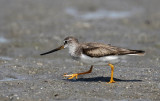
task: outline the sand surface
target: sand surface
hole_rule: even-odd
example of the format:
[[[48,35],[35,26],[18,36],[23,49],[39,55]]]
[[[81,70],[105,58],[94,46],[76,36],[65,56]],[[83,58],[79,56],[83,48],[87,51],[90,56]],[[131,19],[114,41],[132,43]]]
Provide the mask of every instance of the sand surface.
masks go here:
[[[160,0],[0,0],[0,76],[0,101],[53,101],[57,100],[78,101],[160,101],[160,5]],[[122,62],[115,65],[114,78],[117,83],[111,84],[106,84],[110,79],[110,66],[95,66],[91,74],[79,76],[77,80],[68,80],[62,76],[65,73],[73,73],[87,71],[90,66],[82,66],[76,62],[73,61],[68,54],[68,50],[62,50],[52,54],[44,56],[40,56],[39,54],[50,50],[63,44],[63,39],[70,34],[78,38],[80,42],[101,42],[117,46],[134,49],[141,49],[146,51],[146,55],[142,57],[131,56]]]

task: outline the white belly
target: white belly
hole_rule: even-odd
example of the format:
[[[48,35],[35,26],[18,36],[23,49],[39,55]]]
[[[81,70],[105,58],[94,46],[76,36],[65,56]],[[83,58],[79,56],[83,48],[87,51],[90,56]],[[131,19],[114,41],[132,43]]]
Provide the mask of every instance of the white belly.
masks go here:
[[[83,63],[93,65],[105,65],[109,63],[115,63],[119,61],[119,57],[117,56],[106,56],[97,58],[93,57],[93,58],[83,54],[80,56],[80,61]]]

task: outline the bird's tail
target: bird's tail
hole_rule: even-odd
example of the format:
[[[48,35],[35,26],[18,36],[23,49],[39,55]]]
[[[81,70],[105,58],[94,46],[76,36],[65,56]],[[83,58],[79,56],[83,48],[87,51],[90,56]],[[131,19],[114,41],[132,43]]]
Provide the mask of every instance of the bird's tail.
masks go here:
[[[131,53],[127,55],[131,55],[144,56],[145,55],[145,51],[141,50],[131,50]]]

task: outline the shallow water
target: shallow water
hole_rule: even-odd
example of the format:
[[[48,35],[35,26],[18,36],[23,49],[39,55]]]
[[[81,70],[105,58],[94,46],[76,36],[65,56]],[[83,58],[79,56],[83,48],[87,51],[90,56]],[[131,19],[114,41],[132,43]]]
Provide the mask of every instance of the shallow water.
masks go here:
[[[71,14],[69,15],[76,17],[74,18],[79,18],[85,20],[90,20],[101,19],[106,18],[117,19],[126,18],[132,16],[138,12],[142,10],[141,9],[137,9],[130,11],[113,11],[102,9],[97,10],[92,12],[87,12],[81,13],[83,12],[79,11],[75,8],[66,8],[66,10],[65,10],[67,14]]]
[[[14,81],[19,79],[9,78],[5,78],[1,80],[0,81]]]
[[[2,36],[0,36],[0,43],[8,43],[10,41],[8,40]]]
[[[0,60],[12,60],[13,58],[5,56],[0,56]]]

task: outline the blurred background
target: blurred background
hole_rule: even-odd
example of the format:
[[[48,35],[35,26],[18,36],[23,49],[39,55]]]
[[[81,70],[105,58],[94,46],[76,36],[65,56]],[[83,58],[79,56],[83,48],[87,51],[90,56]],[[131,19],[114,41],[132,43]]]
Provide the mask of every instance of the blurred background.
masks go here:
[[[77,92],[77,96],[82,96],[82,101],[84,96],[90,100],[90,97],[97,101],[96,97],[104,99],[122,99],[126,101],[126,99],[160,100],[159,93],[158,92],[160,88],[160,56],[160,5],[160,0],[0,0],[0,69],[0,97],[3,99],[22,99],[27,101],[28,99],[37,101],[38,98],[42,100],[47,99],[49,100],[54,99],[70,99],[75,98],[71,95]],[[134,87],[135,84],[128,82],[126,84],[119,84],[122,88],[131,85],[137,91],[130,92],[117,88],[119,85],[114,85],[115,89],[108,88],[105,86],[101,87],[101,83],[97,83],[95,77],[95,82],[92,82],[92,87],[87,89],[91,82],[83,82],[79,88],[76,86],[81,82],[68,82],[64,88],[64,84],[66,82],[61,75],[66,72],[72,72],[83,71],[84,68],[78,69],[82,67],[74,63],[69,57],[66,49],[59,52],[42,57],[38,55],[54,48],[55,48],[63,43],[63,39],[68,36],[74,36],[79,39],[80,42],[99,42],[132,49],[139,49],[147,51],[145,57],[134,57],[123,64],[118,64],[115,77],[119,78],[128,79],[146,80],[148,82],[142,82]],[[90,77],[103,76],[108,77],[110,72],[108,67],[107,74],[104,67],[95,69],[95,73],[91,74]],[[92,94],[90,89],[94,88],[97,87],[97,92]],[[70,84],[77,88],[72,91],[68,90],[70,88]],[[140,85],[145,85],[146,88],[140,89]],[[43,80],[50,80],[45,82],[48,84],[42,84]],[[105,91],[111,89],[110,94]],[[101,82],[105,78],[99,78]],[[58,84],[62,90],[57,88]],[[99,89],[101,89],[101,93],[98,93]],[[81,89],[82,85],[85,89]],[[125,68],[128,68],[128,73]],[[111,96],[110,95],[115,95],[116,97]],[[64,94],[63,89],[66,91]],[[7,92],[6,89],[10,89]],[[121,75],[125,74],[124,77]],[[149,91],[144,91],[146,89]],[[110,96],[111,98],[106,98]],[[43,92],[41,89],[42,86]],[[88,89],[88,91],[84,90]]]

